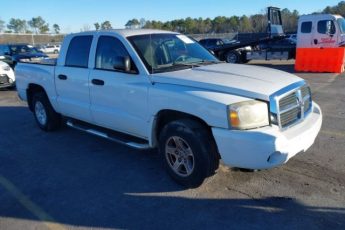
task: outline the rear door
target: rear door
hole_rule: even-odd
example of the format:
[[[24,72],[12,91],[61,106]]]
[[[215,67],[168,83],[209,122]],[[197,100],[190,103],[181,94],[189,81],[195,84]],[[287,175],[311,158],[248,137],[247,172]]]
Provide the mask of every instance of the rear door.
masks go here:
[[[297,47],[300,48],[309,48],[313,47],[313,24],[316,23],[312,20],[308,18],[308,19],[299,21],[298,29],[297,42]]]
[[[82,120],[88,122],[92,121],[90,110],[89,79],[90,69],[88,68],[89,64],[89,58],[90,50],[93,39],[93,35],[81,35],[73,37],[70,41],[68,49],[66,54],[65,63],[56,67],[55,75],[55,79],[57,95],[57,102],[63,115]]]

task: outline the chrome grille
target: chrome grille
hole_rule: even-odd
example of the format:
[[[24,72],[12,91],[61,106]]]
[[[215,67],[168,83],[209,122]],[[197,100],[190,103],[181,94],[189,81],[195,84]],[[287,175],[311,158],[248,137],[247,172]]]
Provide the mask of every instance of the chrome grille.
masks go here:
[[[286,128],[291,126],[296,123],[303,120],[307,116],[311,109],[312,105],[311,92],[309,87],[305,85],[286,94],[276,98],[278,124],[280,128]]]

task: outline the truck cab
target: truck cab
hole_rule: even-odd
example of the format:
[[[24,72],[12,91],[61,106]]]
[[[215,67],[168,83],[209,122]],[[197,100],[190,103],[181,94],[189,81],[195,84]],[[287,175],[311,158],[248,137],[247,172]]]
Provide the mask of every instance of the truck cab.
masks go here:
[[[345,50],[343,46],[345,45],[345,19],[339,15],[323,14],[314,14],[310,15],[305,15],[300,17],[298,24],[297,44],[295,68],[296,71],[309,72],[322,72],[341,73],[345,70],[344,66]]]
[[[317,15],[307,15],[301,16],[299,20],[298,27],[297,46],[307,48],[305,47],[316,48],[326,48],[339,47],[345,45],[345,19],[339,15],[323,14]]]

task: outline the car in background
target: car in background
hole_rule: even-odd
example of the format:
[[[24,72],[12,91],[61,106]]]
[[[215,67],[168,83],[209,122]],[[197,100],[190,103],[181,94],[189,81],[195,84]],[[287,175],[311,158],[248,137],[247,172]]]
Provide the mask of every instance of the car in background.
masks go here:
[[[15,86],[15,76],[12,68],[6,63],[2,61],[0,61],[0,88],[10,88]]]
[[[205,38],[200,40],[199,43],[207,49],[212,50],[215,48],[228,44],[232,44],[237,42],[239,42],[235,40],[231,40],[223,38]]]
[[[245,46],[230,51],[228,52],[219,52],[217,56],[217,58],[221,60],[221,61],[225,61],[229,63],[246,63],[247,61],[246,56],[246,52],[251,51],[251,47],[249,46]],[[240,44],[240,41],[236,40],[231,40],[223,38],[206,38],[200,40],[199,43],[204,47],[210,51],[213,52],[218,49],[222,49],[222,47],[232,46],[236,46]]]
[[[34,47],[30,45],[26,44],[0,44],[0,53],[1,61],[6,62],[13,70],[18,62],[40,61],[43,59],[48,58],[48,56]]]
[[[46,53],[51,53],[58,54],[60,51],[60,45],[45,45],[47,46],[43,46],[39,49],[43,52]]]

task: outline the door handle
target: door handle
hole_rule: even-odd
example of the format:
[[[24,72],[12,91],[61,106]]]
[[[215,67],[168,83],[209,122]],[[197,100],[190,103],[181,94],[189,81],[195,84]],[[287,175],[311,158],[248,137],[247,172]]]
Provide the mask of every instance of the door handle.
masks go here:
[[[92,84],[96,85],[100,85],[101,86],[105,84],[103,80],[97,79],[92,79],[91,83],[92,81]]]
[[[58,78],[61,80],[67,80],[67,76],[65,75],[58,75]]]
[[[316,39],[314,39],[314,44],[317,45],[318,44],[318,40]]]

